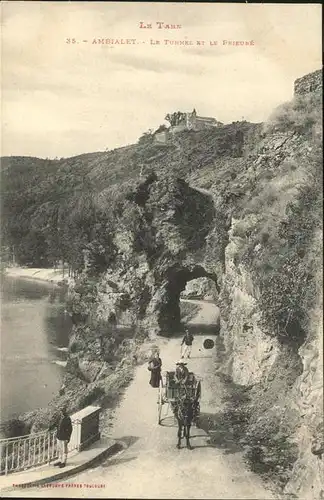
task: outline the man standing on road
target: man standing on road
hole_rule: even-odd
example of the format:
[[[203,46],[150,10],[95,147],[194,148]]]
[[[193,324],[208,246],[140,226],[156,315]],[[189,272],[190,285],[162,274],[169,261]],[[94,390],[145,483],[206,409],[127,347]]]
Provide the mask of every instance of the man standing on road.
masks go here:
[[[68,444],[70,440],[72,432],[72,425],[71,418],[68,416],[66,407],[61,407],[61,413],[57,427],[57,435],[56,433],[58,452],[58,461],[54,465],[62,468],[66,466],[67,457],[68,451]]]
[[[181,358],[184,358],[186,354],[187,358],[190,358],[192,347],[192,345],[194,338],[192,334],[192,332],[191,334],[187,328],[185,330],[185,334],[181,343]]]

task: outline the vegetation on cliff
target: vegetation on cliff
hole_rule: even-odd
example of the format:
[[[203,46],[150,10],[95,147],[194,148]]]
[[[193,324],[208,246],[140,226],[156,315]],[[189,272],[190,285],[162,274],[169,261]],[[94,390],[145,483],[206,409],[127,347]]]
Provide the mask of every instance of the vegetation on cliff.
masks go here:
[[[243,432],[239,432],[237,439],[245,449],[245,457],[252,469],[275,482],[286,492],[295,494],[301,488],[313,498],[322,491],[316,472],[324,445],[322,427],[322,383],[318,382],[323,372],[322,356],[318,347],[320,323],[318,303],[318,278],[322,268],[322,161],[321,81],[317,72],[300,80],[296,88],[301,90],[291,102],[279,107],[263,127],[259,142],[249,157],[250,166],[239,174],[244,193],[232,213],[232,223],[226,260],[227,264],[221,295],[223,324],[227,324],[227,331],[223,332],[227,349],[228,363],[234,364],[229,371],[246,396],[234,415],[245,422]],[[235,394],[230,401],[235,403]],[[232,409],[227,417],[231,419]]]
[[[257,126],[243,122],[204,132],[184,132],[178,135],[178,141],[165,148],[154,144],[138,144],[107,152],[88,154],[68,159],[54,160],[44,160],[26,157],[2,157],[2,208],[1,212],[2,234],[2,244],[15,259],[18,264],[41,266],[54,265],[59,260],[65,260],[74,271],[81,271],[83,252],[88,250],[101,261],[107,260],[108,265],[111,256],[102,257],[103,248],[109,247],[109,242],[105,241],[114,230],[115,216],[124,208],[125,198],[140,180],[141,171],[143,176],[155,170],[161,179],[167,176],[186,177],[193,171],[201,169],[205,164],[210,166],[220,157],[229,157],[242,154],[243,137],[249,130],[254,130]]]

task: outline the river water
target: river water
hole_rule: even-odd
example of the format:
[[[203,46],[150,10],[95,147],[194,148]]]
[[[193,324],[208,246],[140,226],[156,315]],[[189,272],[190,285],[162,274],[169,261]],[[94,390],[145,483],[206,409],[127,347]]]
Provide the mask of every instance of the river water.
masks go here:
[[[66,357],[66,350],[69,335],[72,326],[70,317],[65,311],[63,290],[54,284],[17,278],[4,277],[1,282],[1,421],[3,422],[20,414],[46,405],[62,383],[64,361]]]

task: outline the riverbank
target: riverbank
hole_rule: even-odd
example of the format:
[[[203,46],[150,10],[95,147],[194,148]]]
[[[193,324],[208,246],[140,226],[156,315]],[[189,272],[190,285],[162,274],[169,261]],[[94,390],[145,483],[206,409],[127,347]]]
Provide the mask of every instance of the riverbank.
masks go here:
[[[53,270],[53,268],[38,268],[10,267],[5,268],[5,275],[11,277],[22,278],[41,281],[45,282],[58,283],[63,281],[63,280],[67,283],[72,279],[67,276],[67,271],[63,274],[62,269]]]
[[[108,363],[93,361],[87,364],[88,374],[92,371],[96,372],[92,380],[86,380],[77,376],[82,371],[73,372],[71,358],[65,370],[65,374],[62,381],[62,390],[51,399],[46,406],[21,414],[18,418],[26,434],[44,431],[53,423],[57,414],[57,409],[63,405],[67,408],[70,415],[89,405],[94,404],[101,406],[100,423],[100,432],[102,437],[110,437],[112,420],[123,395],[133,378],[136,367],[147,363],[154,351],[167,341],[166,339],[151,340],[144,337],[139,343],[132,343],[124,347],[124,357],[114,366]]]

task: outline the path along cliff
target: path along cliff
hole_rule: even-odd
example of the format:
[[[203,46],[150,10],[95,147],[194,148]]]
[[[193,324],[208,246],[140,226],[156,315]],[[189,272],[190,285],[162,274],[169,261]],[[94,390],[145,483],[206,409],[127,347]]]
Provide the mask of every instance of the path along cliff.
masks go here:
[[[110,435],[124,442],[127,448],[102,464],[64,482],[82,484],[83,488],[64,488],[64,494],[69,497],[88,497],[90,491],[92,497],[115,498],[211,498],[270,499],[275,497],[262,483],[259,477],[248,470],[242,459],[242,451],[230,437],[230,433],[220,424],[208,432],[203,429],[222,413],[223,383],[215,378],[215,361],[212,352],[203,349],[202,343],[205,338],[215,338],[214,336],[201,334],[195,337],[192,354],[192,358],[188,361],[188,367],[198,375],[202,377],[201,428],[191,428],[193,450],[186,449],[183,441],[181,450],[176,449],[177,429],[171,410],[167,411],[167,405],[163,406],[163,416],[162,425],[157,424],[157,390],[148,385],[149,375],[146,364],[137,368],[134,378],[115,413]],[[179,358],[181,337],[169,339],[159,339],[160,353],[163,363],[163,370],[174,370],[176,360]],[[215,304],[192,301],[201,305],[201,309],[190,323],[201,327],[216,326],[218,319],[218,309]],[[48,496],[48,487],[23,491],[26,497],[31,496],[44,497]],[[50,494],[54,497],[62,496],[62,488],[51,488]],[[87,489],[86,484],[104,484],[105,488]]]

